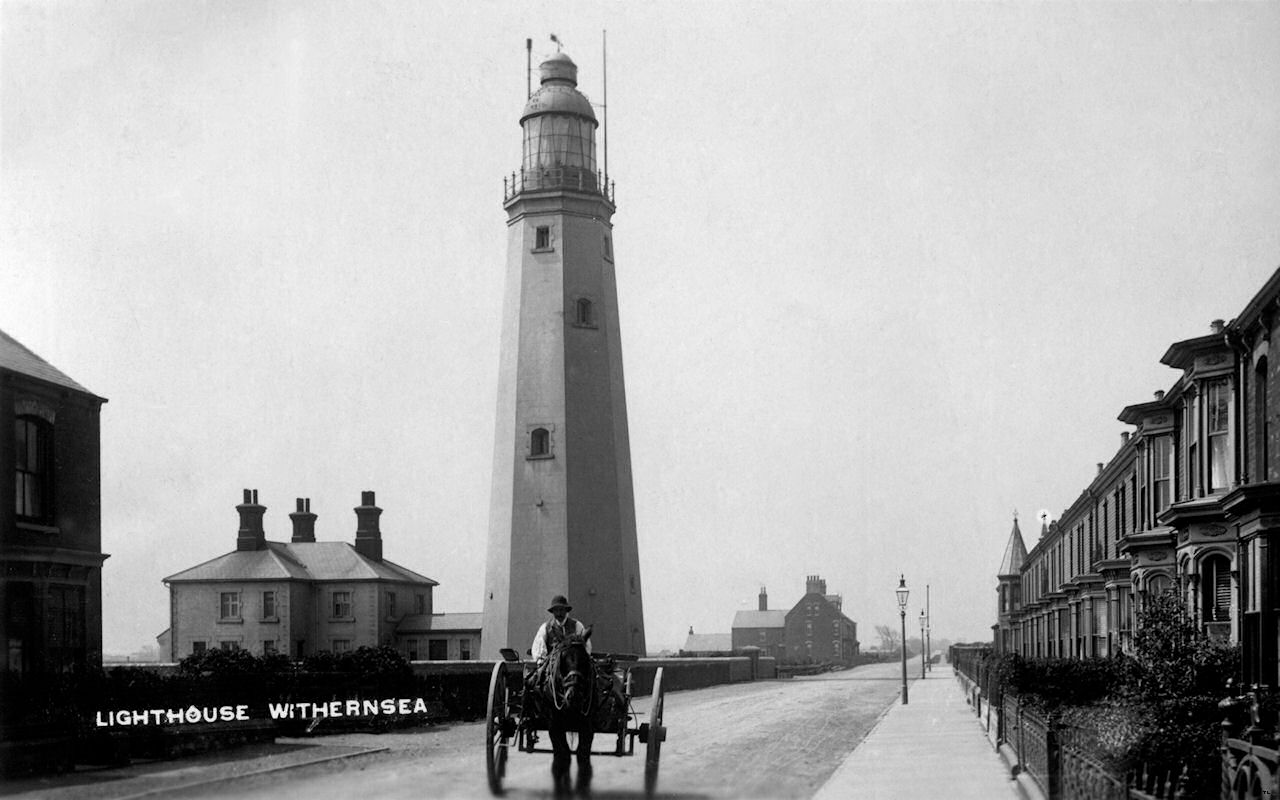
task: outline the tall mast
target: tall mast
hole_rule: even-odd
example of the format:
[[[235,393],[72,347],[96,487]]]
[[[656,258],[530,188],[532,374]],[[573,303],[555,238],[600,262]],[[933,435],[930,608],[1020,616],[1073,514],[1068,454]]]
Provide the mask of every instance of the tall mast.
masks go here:
[[[603,155],[604,181],[607,182],[609,174],[608,167],[608,118],[607,109],[608,105],[607,98],[607,30],[602,30],[602,62],[603,98],[602,110],[603,118]],[[607,192],[607,187],[602,186],[602,190]]]

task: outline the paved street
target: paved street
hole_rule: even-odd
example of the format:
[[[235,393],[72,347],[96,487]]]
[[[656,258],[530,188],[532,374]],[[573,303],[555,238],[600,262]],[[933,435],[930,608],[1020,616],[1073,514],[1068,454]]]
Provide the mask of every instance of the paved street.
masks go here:
[[[666,695],[665,721],[670,731],[662,753],[658,795],[663,797],[748,798],[809,798],[823,785],[899,695],[901,666],[892,662],[811,678],[732,685]],[[280,741],[272,751],[249,751],[238,761],[202,759],[110,770],[59,781],[9,786],[18,796],[70,800],[74,798],[179,797],[189,798],[238,797],[278,800],[283,795],[319,800],[350,798],[486,797],[481,723],[468,723],[384,735],[360,734]],[[643,755],[595,758],[595,796],[610,798],[643,796]],[[513,753],[506,783],[509,798],[545,797],[550,795],[550,755]],[[374,751],[281,771],[244,775],[285,763]],[[642,698],[637,710],[648,708]]]

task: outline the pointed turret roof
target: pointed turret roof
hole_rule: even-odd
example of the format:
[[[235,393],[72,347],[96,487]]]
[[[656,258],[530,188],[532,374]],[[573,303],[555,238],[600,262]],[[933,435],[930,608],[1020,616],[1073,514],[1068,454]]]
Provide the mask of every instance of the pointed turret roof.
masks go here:
[[[1027,552],[1018,523],[1016,515],[1015,515],[1012,529],[997,576],[1015,576],[1020,575],[1021,568],[1027,557]]]

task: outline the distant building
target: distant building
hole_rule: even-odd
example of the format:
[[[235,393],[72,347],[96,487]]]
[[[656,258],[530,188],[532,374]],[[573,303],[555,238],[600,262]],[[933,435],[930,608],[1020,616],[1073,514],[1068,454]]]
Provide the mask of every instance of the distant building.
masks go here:
[[[263,526],[264,506],[258,504],[256,491],[245,490],[244,503],[236,507],[241,521],[234,551],[163,579],[171,593],[170,651],[164,656],[175,661],[208,648],[245,649],[259,655],[282,653],[298,659],[320,651],[343,652],[363,646],[406,646],[397,632],[403,620],[432,615],[432,591],[437,582],[384,559],[374,491],[363,492],[361,506],[354,509],[358,521],[355,542],[316,542],[309,500],[298,499],[297,511],[290,514],[294,532],[290,543],[266,541]]]
[[[396,628],[397,646],[411,660],[472,660],[477,658],[482,626],[483,613],[479,612],[441,614],[414,614],[405,617]]]
[[[734,651],[731,633],[696,634],[691,626],[684,645],[679,652],[680,656],[691,657],[712,657],[733,655]]]
[[[100,458],[100,408],[106,400],[90,392],[0,330],[0,474],[0,484],[11,488],[10,500],[0,504],[0,647],[0,673],[54,672],[102,664],[102,564],[108,556],[101,551]]]
[[[806,593],[785,616],[785,632],[786,658],[791,661],[826,663],[849,663],[859,654],[855,623],[842,613],[842,598],[838,595],[828,594],[825,580],[816,575],[806,577]]]
[[[731,642],[733,651],[737,652],[747,646],[759,647],[762,655],[786,658],[786,610],[768,610],[768,597],[765,587],[761,587],[758,599],[758,608],[754,611],[739,611],[735,614],[731,628]]]

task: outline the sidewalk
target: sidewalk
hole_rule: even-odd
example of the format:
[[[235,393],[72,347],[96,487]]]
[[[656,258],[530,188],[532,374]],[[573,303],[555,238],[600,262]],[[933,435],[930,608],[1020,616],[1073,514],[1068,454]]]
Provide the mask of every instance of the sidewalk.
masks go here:
[[[902,705],[899,698],[814,797],[818,800],[900,800],[925,797],[944,797],[950,799],[994,800],[1020,798],[1014,781],[966,701],[949,664],[938,664],[926,679],[915,678],[909,685],[909,705]]]

